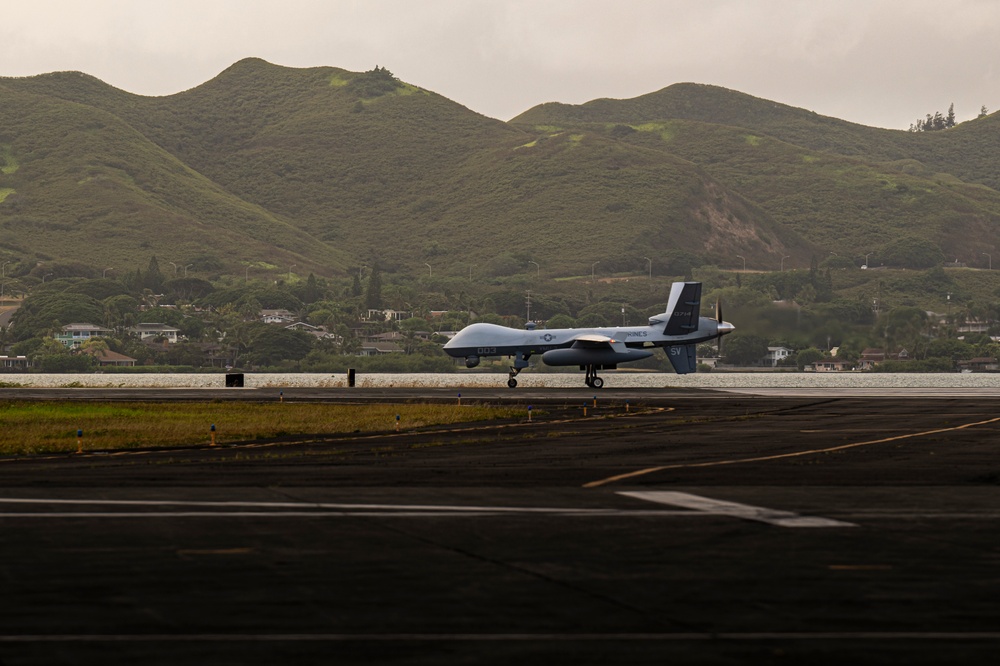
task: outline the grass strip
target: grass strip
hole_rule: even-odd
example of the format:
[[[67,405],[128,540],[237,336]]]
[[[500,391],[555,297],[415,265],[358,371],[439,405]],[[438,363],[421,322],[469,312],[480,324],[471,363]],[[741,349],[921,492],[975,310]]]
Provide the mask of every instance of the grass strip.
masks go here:
[[[76,451],[78,446],[77,432],[82,430],[83,450],[112,450],[151,447],[171,447],[209,444],[214,423],[217,445],[229,442],[301,434],[394,431],[398,414],[400,429],[524,416],[525,409],[491,407],[476,405],[387,404],[369,405],[348,405],[288,403],[155,403],[121,402],[82,403],[74,402],[11,402],[0,402],[0,454],[13,455]]]

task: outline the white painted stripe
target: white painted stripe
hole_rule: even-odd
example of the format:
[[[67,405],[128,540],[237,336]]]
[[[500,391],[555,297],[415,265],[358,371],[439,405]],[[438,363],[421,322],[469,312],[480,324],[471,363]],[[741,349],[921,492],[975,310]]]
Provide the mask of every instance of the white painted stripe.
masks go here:
[[[194,642],[396,642],[512,642],[555,641],[565,642],[642,641],[720,641],[825,641],[848,640],[895,641],[966,641],[973,640],[1000,641],[1000,632],[992,631],[948,632],[891,631],[879,632],[850,631],[828,632],[724,632],[630,633],[470,633],[462,634],[430,633],[343,634],[336,633],[314,634],[152,634],[119,635],[69,634],[48,635],[44,634],[0,635],[0,643],[61,643],[84,642],[95,643]]]
[[[728,516],[792,528],[819,527],[854,527],[856,524],[818,517],[808,517],[790,512],[719,500],[681,492],[667,491],[639,491],[637,492],[619,492],[618,494],[656,503],[679,506],[700,512]]]
[[[141,518],[145,519],[162,518],[218,518],[222,517],[277,518],[330,518],[345,517],[420,518],[510,517],[518,514],[483,509],[477,510],[439,512],[397,510],[393,511],[325,511],[319,510],[303,511],[168,511],[56,512],[0,512],[0,519],[69,519],[78,518],[101,519]],[[597,518],[604,517],[692,517],[706,515],[700,512],[651,510],[627,511],[608,509],[609,510],[563,511],[548,513],[534,513],[529,515],[546,516]]]
[[[563,508],[541,507],[508,507],[444,505],[407,505],[344,503],[278,502],[218,501],[130,500],[55,499],[51,498],[0,498],[0,505],[5,504],[101,506],[159,507],[166,506],[229,508],[308,509],[363,510],[382,510],[397,511],[401,510],[457,512],[479,511],[497,513],[603,513],[606,509]]]

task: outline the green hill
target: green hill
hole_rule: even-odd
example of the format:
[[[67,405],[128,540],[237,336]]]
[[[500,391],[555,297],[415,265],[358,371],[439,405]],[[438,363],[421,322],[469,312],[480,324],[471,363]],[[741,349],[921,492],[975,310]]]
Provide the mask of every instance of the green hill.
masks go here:
[[[145,266],[150,256],[216,273],[242,274],[245,265],[337,276],[375,260],[385,269],[419,276],[429,264],[436,276],[500,275],[531,270],[531,262],[542,264],[549,276],[587,275],[598,261],[603,273],[643,271],[649,257],[661,274],[695,262],[735,267],[738,254],[752,267],[774,269],[787,258],[801,266],[833,252],[850,257],[891,250],[903,240],[967,260],[998,247],[999,210],[996,115],[941,132],[917,134],[867,128],[719,88],[684,83],[632,100],[598,100],[577,106],[546,103],[505,124],[402,81],[380,68],[362,74],[330,67],[291,69],[247,58],[199,87],[166,97],[145,97],[118,90],[88,75],[67,72],[0,81],[0,257],[39,261],[72,260],[120,270]]]
[[[582,105],[542,104],[511,120],[511,124],[538,131],[589,131],[602,133],[627,143],[665,152],[699,165],[714,178],[768,212],[776,222],[795,231],[821,249],[858,257],[887,247],[901,237],[915,237],[937,245],[946,256],[972,263],[997,247],[1000,216],[1000,197],[994,188],[1000,185],[1000,115],[996,114],[940,132],[914,133],[865,127],[712,86],[681,84],[631,100],[596,100]]]

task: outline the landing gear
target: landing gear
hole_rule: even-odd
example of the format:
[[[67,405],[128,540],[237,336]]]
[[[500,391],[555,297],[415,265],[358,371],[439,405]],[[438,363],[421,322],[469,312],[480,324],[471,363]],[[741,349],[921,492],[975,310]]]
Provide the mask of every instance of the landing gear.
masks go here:
[[[507,383],[508,387],[512,389],[517,387],[518,383],[515,378],[524,368],[528,367],[528,357],[521,352],[516,352],[514,365],[510,366],[509,374],[509,378]]]
[[[589,387],[595,389],[601,389],[604,384],[603,380],[597,376],[597,366],[593,365],[588,365],[584,368],[586,369],[585,384]]]

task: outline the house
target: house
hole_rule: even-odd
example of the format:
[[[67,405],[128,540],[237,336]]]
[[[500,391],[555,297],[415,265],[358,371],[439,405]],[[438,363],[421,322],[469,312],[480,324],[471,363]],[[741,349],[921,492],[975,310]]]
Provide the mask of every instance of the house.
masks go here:
[[[991,325],[989,321],[980,320],[973,318],[969,318],[958,325],[957,330],[958,333],[969,334],[980,334],[987,333]]]
[[[62,327],[61,332],[53,336],[56,340],[71,348],[79,348],[86,341],[93,337],[106,337],[112,334],[113,330],[87,323],[72,323]]]
[[[381,310],[375,309],[369,309],[366,316],[366,320],[371,321],[401,321],[412,318],[412,312],[406,311],[398,311],[390,309]]]
[[[767,354],[761,362],[761,365],[776,367],[784,360],[795,354],[794,350],[782,346],[776,347],[770,347],[769,345]]]
[[[870,370],[876,365],[886,360],[886,355],[884,350],[875,348],[867,348],[862,351],[856,366],[858,370]]]
[[[1000,371],[1000,364],[996,358],[988,357],[977,357],[967,360],[959,361],[958,365],[962,372],[996,372]]]
[[[96,358],[100,367],[134,367],[137,363],[136,359],[130,357],[110,350],[100,350],[96,349],[88,352]]]
[[[343,344],[343,337],[334,333],[329,332],[323,327],[316,326],[303,322],[295,322],[295,323],[287,325],[284,328],[288,330],[298,330],[309,334],[319,339],[332,340],[339,344]]]
[[[180,329],[161,323],[140,323],[130,328],[129,331],[144,341],[150,339],[161,338],[170,343],[174,343],[178,342],[178,336]]]
[[[366,342],[361,345],[361,349],[357,356],[376,356],[394,353],[400,353],[404,351],[401,347],[391,342]]]
[[[271,310],[261,310],[261,319],[263,323],[274,324],[288,324],[296,322],[298,319],[293,312],[283,309],[275,309]]]
[[[885,350],[876,348],[866,348],[861,354],[856,365],[856,370],[870,370],[875,366],[887,360],[902,361],[908,361],[912,360],[908,352],[905,348],[894,354],[887,354]]]
[[[811,365],[812,371],[819,373],[826,372],[843,372],[852,370],[854,366],[852,362],[844,360],[838,360],[833,357],[828,359],[822,359],[817,361]]]
[[[29,364],[26,356],[8,356],[4,355],[0,357],[0,372],[14,372],[27,370]]]

